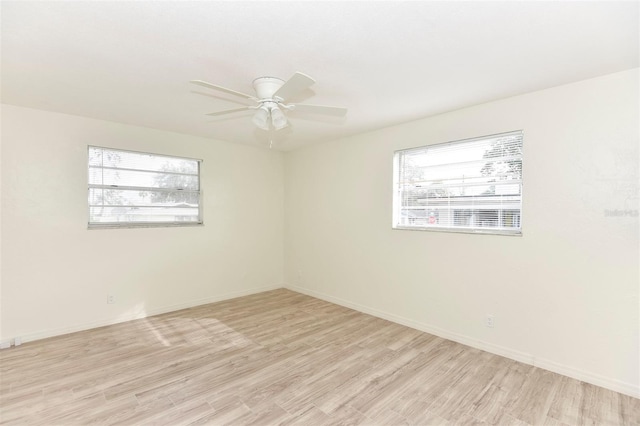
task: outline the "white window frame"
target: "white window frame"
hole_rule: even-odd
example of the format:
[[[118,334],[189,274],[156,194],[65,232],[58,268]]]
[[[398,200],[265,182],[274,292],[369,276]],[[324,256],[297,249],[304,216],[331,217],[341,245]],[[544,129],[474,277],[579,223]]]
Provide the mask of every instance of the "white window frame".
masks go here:
[[[87,196],[88,204],[87,217],[88,229],[132,228],[169,227],[199,226],[203,225],[203,210],[201,182],[201,167],[204,160],[185,157],[147,152],[129,150],[100,146],[88,145],[87,150],[87,181],[88,185]],[[156,157],[165,157],[169,159],[189,160],[197,163],[197,189],[193,190],[181,188],[166,188],[150,186],[103,185],[91,183],[90,172],[91,168],[95,167],[90,164],[91,159],[90,152],[91,149],[102,149],[110,151],[146,155]],[[92,189],[116,189],[142,191],[149,190],[173,193],[184,193],[188,192],[197,194],[198,206],[198,214],[197,221],[130,221],[124,220],[105,222],[92,221],[91,212],[92,207],[90,193]],[[137,172],[136,171],[144,172],[149,170],[130,168],[123,168],[122,170]],[[182,173],[165,172],[169,174],[180,174]],[[187,175],[196,176],[190,173]],[[128,206],[125,203],[121,206]],[[103,166],[104,169],[109,168]]]
[[[392,228],[399,230],[414,230],[482,234],[521,236],[522,230],[523,168],[524,132],[520,130],[466,139],[399,150],[394,152],[393,185],[393,217]],[[517,202],[515,196],[506,197],[494,195],[497,199],[508,199],[511,206],[515,205],[518,208],[496,208],[495,206],[484,208],[480,206],[472,208],[466,207],[458,209],[454,208],[456,201],[467,199],[473,204],[479,197],[475,196],[453,196],[448,194],[439,199],[440,205],[433,208],[437,214],[445,211],[445,225],[431,221],[432,210],[426,207],[420,209],[414,206],[402,205],[404,199],[408,197],[405,189],[412,186],[407,182],[413,182],[410,177],[403,176],[403,167],[402,163],[404,155],[423,155],[429,155],[429,151],[435,153],[437,149],[458,148],[465,144],[470,144],[492,140],[502,137],[513,137],[520,137],[520,168],[519,179],[515,179],[516,174],[507,177],[509,184],[519,184],[519,194]],[[480,225],[474,225],[474,221],[484,213],[497,211],[496,221],[498,226],[483,226],[480,219]],[[408,216],[412,206],[416,212],[427,216],[415,220],[418,224],[406,223],[412,221]],[[469,225],[455,225],[458,219],[467,215],[476,217]],[[518,224],[511,227],[504,226],[508,219],[507,215],[511,215],[510,224]],[[420,180],[425,178],[419,177],[413,188],[419,187]],[[456,187],[463,187],[467,184],[455,183]],[[419,166],[426,169],[434,166]],[[427,195],[426,202],[432,199]],[[509,156],[510,161],[515,157]],[[425,184],[432,181],[425,180]],[[425,186],[425,192],[429,186]],[[442,187],[448,186],[443,183]]]

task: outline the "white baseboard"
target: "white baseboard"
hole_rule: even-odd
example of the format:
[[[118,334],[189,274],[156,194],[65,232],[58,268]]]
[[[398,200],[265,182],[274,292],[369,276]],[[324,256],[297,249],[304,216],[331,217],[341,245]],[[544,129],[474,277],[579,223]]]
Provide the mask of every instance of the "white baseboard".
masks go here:
[[[380,318],[384,319],[453,341],[527,364],[534,366],[617,392],[640,399],[640,387],[632,384],[602,376],[549,360],[537,358],[533,355],[502,346],[486,342],[433,326],[352,302],[316,291],[293,285],[284,285],[287,289],[304,294],[349,308]]]
[[[640,398],[640,387],[633,384],[610,378],[562,364],[549,360],[541,358],[536,358],[533,364],[537,367],[598,386],[636,398]]]
[[[77,332],[143,318],[184,309],[235,298],[283,288],[283,285],[275,285],[273,286],[263,287],[247,290],[229,293],[172,305],[153,309],[141,312],[137,312],[119,316],[116,318],[107,319],[80,324],[74,326],[47,330],[20,336],[23,343],[66,334]],[[6,347],[0,346],[0,350]]]

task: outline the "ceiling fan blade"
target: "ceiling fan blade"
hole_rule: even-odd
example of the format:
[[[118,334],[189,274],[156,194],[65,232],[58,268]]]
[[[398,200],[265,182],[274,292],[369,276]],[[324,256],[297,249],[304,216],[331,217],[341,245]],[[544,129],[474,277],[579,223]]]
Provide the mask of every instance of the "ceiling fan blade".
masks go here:
[[[292,110],[295,111],[310,113],[318,114],[322,114],[336,116],[345,116],[347,112],[347,108],[340,107],[326,106],[320,105],[298,104],[292,104]]]
[[[280,100],[285,100],[294,95],[304,90],[316,82],[310,76],[297,72],[288,80],[274,93],[273,97],[282,99]]]
[[[230,94],[243,97],[249,99],[256,99],[253,96],[243,93],[230,89],[212,84],[204,81],[198,80],[190,80],[191,83],[212,89],[221,91]]]
[[[217,116],[232,113],[249,110],[253,108],[251,107],[247,106],[245,107],[227,110],[220,111],[216,112],[208,113],[205,115],[212,116]]]

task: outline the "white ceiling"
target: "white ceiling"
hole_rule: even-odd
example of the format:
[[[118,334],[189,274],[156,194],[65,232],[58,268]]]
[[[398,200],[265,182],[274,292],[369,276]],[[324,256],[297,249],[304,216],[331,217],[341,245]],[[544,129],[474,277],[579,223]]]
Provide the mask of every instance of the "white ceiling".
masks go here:
[[[206,117],[205,113],[241,106],[243,99],[189,84],[189,80],[199,79],[252,94],[251,81],[258,76],[274,76],[286,79],[298,70],[315,78],[317,83],[293,101],[349,107],[346,119],[289,113],[291,128],[271,134],[275,149],[285,150],[388,126],[475,104],[637,67],[639,54],[639,2],[593,2],[443,2],[213,2],[43,2],[1,2],[2,38],[2,102],[154,128],[257,146],[268,146],[269,134],[251,124],[251,111],[220,117]]]

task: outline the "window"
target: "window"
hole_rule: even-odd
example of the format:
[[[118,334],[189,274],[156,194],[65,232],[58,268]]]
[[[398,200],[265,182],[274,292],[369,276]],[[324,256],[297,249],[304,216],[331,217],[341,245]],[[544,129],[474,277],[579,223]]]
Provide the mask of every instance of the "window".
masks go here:
[[[112,227],[193,225],[202,223],[202,214],[200,200],[200,160],[88,146],[88,180],[89,228]]]
[[[489,136],[397,151],[395,155],[394,182],[394,208],[393,227],[399,229],[411,229],[521,235],[522,173],[523,131],[517,131]]]

